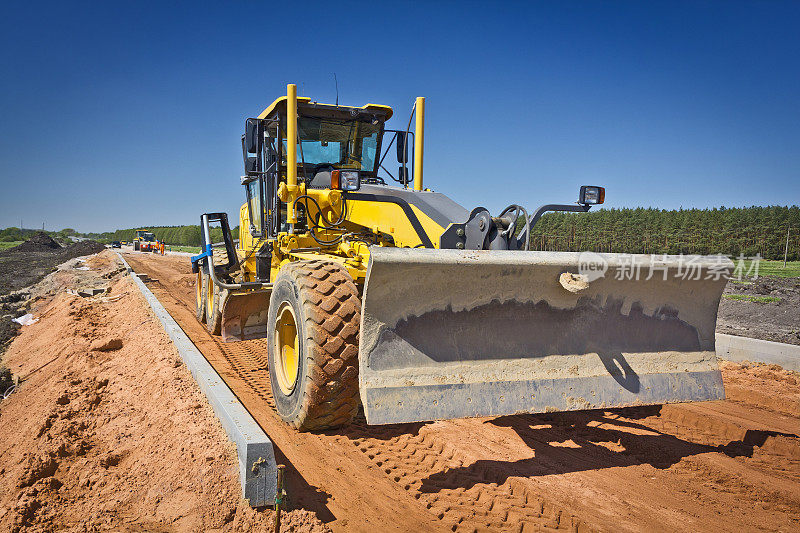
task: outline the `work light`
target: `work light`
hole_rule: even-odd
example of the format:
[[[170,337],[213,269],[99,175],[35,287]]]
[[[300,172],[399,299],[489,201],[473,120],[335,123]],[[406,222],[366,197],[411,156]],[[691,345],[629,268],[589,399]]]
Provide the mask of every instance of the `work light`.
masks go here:
[[[595,186],[580,186],[579,203],[585,205],[587,204],[592,205],[601,204],[604,202],[605,190],[603,187]]]
[[[357,191],[360,187],[360,181],[358,172],[350,171],[342,171],[340,175],[340,182],[341,190],[348,191]]]

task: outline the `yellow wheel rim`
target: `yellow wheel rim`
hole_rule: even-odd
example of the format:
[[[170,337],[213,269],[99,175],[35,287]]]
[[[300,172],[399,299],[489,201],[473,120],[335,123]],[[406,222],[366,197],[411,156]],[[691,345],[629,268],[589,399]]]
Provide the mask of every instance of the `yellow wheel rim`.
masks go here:
[[[299,338],[297,334],[296,320],[291,305],[285,301],[278,310],[275,331],[275,373],[279,387],[285,395],[291,394],[295,387],[298,376],[299,360]]]
[[[215,286],[209,275],[207,282],[208,282],[206,300],[206,315],[209,322],[212,320],[213,314],[213,306],[214,302]]]
[[[199,310],[202,303],[202,272],[198,271],[196,278],[196,305]]]

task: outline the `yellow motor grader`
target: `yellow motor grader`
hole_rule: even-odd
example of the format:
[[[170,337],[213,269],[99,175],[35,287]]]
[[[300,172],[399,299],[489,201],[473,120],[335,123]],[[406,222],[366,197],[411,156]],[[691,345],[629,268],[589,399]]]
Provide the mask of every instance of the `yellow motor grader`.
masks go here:
[[[424,98],[417,98],[405,131],[385,128],[393,109],[373,104],[357,107],[323,104],[296,95],[296,85],[288,85],[286,93],[256,117],[247,119],[242,144],[246,201],[239,212],[239,244],[232,240],[226,213],[207,213],[200,217],[205,251],[191,259],[196,278],[197,318],[227,341],[268,338],[268,363],[276,410],[285,421],[303,431],[346,425],[362,406],[369,425],[466,417],[574,410],[721,399],[724,391],[715,353],[716,309],[732,263],[726,258],[529,251],[530,229],[547,211],[585,212],[604,201],[604,188],[584,185],[575,204],[545,204],[531,214],[516,204],[493,216],[486,208],[466,209],[442,194],[423,188]],[[399,167],[394,174],[383,164],[393,145]],[[212,226],[222,228],[223,242],[212,243]]]

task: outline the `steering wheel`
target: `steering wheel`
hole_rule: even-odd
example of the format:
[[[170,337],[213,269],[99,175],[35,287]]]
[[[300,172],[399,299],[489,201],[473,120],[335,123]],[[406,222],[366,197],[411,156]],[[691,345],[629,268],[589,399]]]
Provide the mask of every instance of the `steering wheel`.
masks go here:
[[[326,163],[319,163],[314,165],[313,169],[315,174],[324,169],[329,168],[333,169],[333,164],[325,162]]]

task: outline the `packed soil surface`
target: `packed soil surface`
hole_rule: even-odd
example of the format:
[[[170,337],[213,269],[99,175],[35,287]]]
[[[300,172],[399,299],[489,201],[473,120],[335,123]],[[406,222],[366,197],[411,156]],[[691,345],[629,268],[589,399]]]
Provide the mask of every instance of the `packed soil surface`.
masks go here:
[[[0,531],[272,531],[272,510],[254,510],[241,498],[236,452],[165,332],[112,252],[104,251],[81,264],[90,270],[63,267],[29,290],[27,304],[39,321],[23,328],[5,353],[5,362],[22,381],[16,392],[0,403]],[[308,511],[293,510],[283,515],[282,531],[324,531],[328,529]],[[93,297],[74,295],[76,288],[106,286],[109,291]]]
[[[800,278],[760,277],[754,280],[729,281],[720,303],[717,328],[718,332],[779,342],[800,345]]]
[[[187,258],[127,254],[131,267],[156,279],[148,285],[273,440],[286,463],[289,496],[295,504],[310,510],[332,529],[342,531],[532,531],[537,530],[610,531],[799,531],[800,523],[800,377],[774,366],[725,363],[722,370],[728,400],[722,401],[635,408],[459,420],[369,427],[361,414],[347,428],[319,433],[297,433],[282,422],[272,410],[265,340],[223,343],[195,320],[193,278]]]

